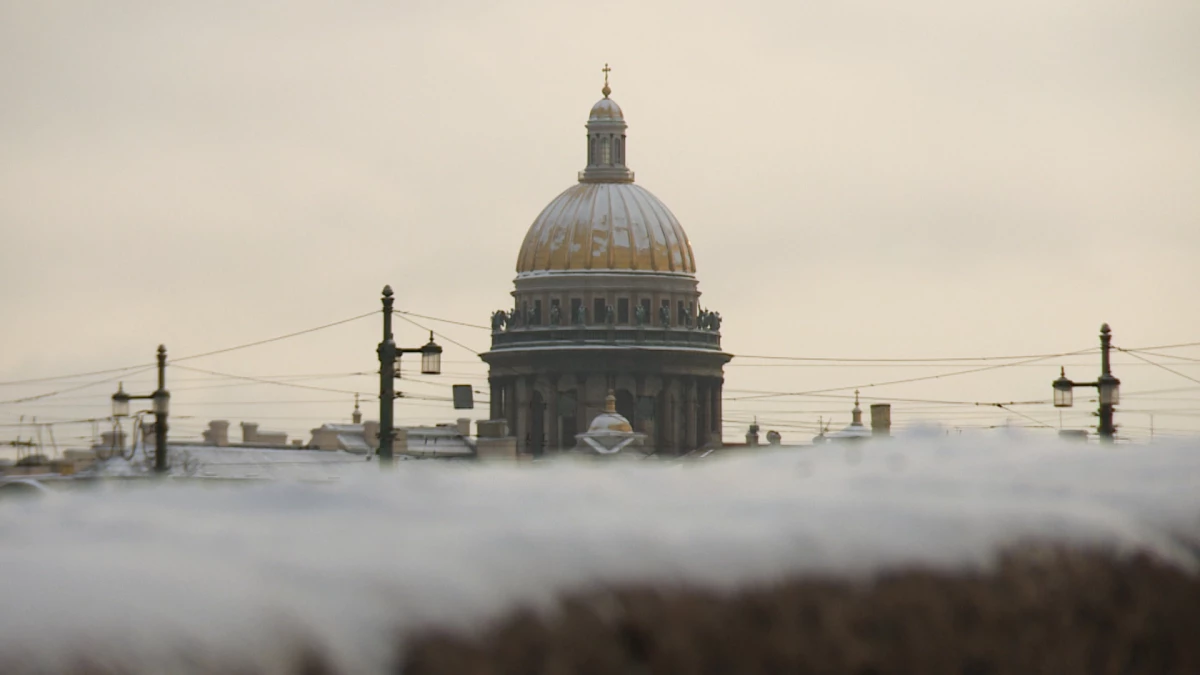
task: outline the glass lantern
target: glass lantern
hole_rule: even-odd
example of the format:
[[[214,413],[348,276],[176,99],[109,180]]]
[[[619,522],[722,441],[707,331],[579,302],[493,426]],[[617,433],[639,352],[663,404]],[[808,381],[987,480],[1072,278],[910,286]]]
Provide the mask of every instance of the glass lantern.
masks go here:
[[[431,330],[429,342],[420,349],[421,357],[421,374],[436,375],[441,373],[441,360],[442,348],[434,342]]]
[[[1099,393],[1099,402],[1103,405],[1119,405],[1119,389],[1120,381],[1115,377],[1110,374],[1104,374],[1099,379],[1098,385]]]
[[[1055,407],[1064,408],[1073,406],[1073,383],[1065,377],[1065,367],[1060,370],[1060,377],[1053,382],[1054,396],[1053,402]]]
[[[112,395],[111,399],[112,403],[112,416],[115,418],[128,417],[130,408],[130,396],[123,391],[123,383],[119,383],[118,391]]]
[[[165,416],[169,413],[170,401],[170,394],[165,390],[160,389],[152,395],[153,411],[156,415],[161,415]]]

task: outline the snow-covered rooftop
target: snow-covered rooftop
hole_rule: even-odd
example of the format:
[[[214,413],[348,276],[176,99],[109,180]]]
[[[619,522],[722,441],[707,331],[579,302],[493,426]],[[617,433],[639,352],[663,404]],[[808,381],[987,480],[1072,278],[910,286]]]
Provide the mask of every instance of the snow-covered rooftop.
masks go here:
[[[77,648],[99,658],[111,653],[147,672],[179,672],[180,662],[248,663],[270,673],[295,644],[318,645],[348,672],[377,672],[394,657],[398,634],[433,624],[468,625],[522,603],[545,603],[556,593],[595,584],[643,582],[724,588],[811,572],[858,575],[912,563],[947,568],[986,565],[998,546],[1029,537],[1148,551],[1193,570],[1200,547],[1200,443],[1102,446],[1004,437],[995,435],[772,449],[709,462],[550,463],[521,467],[405,461],[386,474],[355,456],[366,469],[331,483],[284,482],[66,491],[0,504],[0,655],[50,669]]]

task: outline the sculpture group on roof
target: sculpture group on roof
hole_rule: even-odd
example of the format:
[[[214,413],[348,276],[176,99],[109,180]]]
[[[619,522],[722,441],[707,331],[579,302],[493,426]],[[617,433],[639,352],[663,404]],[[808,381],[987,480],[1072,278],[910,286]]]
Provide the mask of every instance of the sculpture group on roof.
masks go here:
[[[698,312],[698,322],[699,328],[716,332],[720,331],[721,319],[721,315],[717,312],[712,311],[700,308]]]
[[[517,327],[530,327],[543,325],[539,306],[529,309],[495,310],[491,316],[491,328],[493,332],[507,331]],[[680,308],[677,325],[708,331],[719,332],[722,320],[719,312],[699,308],[694,319],[691,312]],[[645,327],[650,319],[649,309],[644,304],[637,304],[633,312],[634,326]],[[572,316],[573,324],[577,326],[584,326],[588,324],[587,307],[581,304]],[[562,324],[562,311],[556,303],[550,307],[548,326],[558,326]],[[605,325],[616,326],[616,314],[613,305],[607,304],[604,309],[603,321]],[[669,306],[659,307],[658,318],[662,328],[670,328],[671,320]]]

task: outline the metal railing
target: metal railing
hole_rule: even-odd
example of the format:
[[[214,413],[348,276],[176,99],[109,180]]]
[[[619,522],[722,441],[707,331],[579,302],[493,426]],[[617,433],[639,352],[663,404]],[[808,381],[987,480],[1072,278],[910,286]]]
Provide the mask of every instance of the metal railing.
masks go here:
[[[661,346],[721,350],[719,331],[697,328],[612,325],[601,325],[526,326],[495,330],[492,334],[492,350],[525,348],[539,346],[597,345]]]

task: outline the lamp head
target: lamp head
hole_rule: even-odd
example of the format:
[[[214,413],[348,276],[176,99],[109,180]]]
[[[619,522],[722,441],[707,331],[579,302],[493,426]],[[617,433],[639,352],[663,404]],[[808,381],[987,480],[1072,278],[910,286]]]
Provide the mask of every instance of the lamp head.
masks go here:
[[[1065,368],[1060,367],[1060,377],[1054,380],[1052,384],[1054,392],[1054,406],[1060,408],[1073,407],[1073,382],[1065,377]]]
[[[441,373],[441,356],[443,349],[434,342],[433,332],[430,331],[429,342],[422,347],[420,351],[421,355],[421,373],[425,374],[436,375]]]
[[[112,416],[115,418],[127,417],[129,415],[130,401],[130,397],[123,389],[123,382],[119,383],[118,391],[112,395],[111,399],[112,403]]]
[[[1112,375],[1107,373],[1100,376],[1098,381],[1099,397],[1099,402],[1103,405],[1119,405],[1119,389],[1120,383],[1119,379]]]

